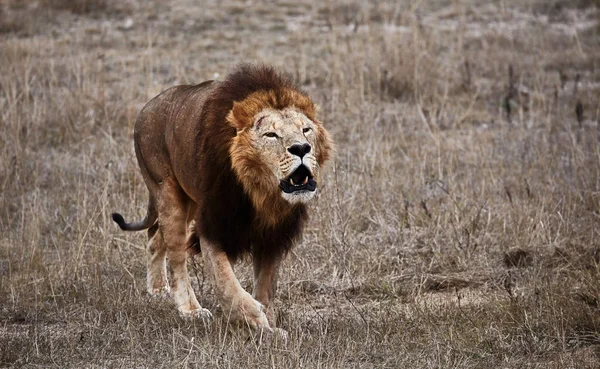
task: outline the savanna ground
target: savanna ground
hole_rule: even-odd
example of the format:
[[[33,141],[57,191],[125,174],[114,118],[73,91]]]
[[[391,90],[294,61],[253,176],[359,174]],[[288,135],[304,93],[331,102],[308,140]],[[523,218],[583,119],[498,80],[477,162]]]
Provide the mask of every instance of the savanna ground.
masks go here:
[[[0,367],[211,367],[570,368],[598,368],[600,352],[600,2],[592,0],[436,1],[383,1],[376,4],[357,1],[260,2],[208,1],[2,0],[0,10]],[[150,300],[145,291],[144,233],[125,234],[110,219],[110,212],[121,211],[129,220],[143,216],[147,194],[133,153],[132,129],[136,115],[145,102],[166,87],[222,77],[239,61],[265,61],[290,72],[321,106],[320,116],[337,142],[337,158],[329,167],[304,236],[282,267],[278,295],[279,325],[289,332],[288,344],[258,342],[228,328],[216,302],[200,256],[189,263],[199,301],[216,315],[210,326],[180,318],[171,302]],[[251,271],[246,263],[235,268],[244,286],[251,288]]]

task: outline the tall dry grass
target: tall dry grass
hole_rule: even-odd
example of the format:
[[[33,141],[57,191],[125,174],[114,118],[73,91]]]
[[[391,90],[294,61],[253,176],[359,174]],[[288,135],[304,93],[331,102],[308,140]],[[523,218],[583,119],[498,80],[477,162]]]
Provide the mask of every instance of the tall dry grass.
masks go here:
[[[56,1],[3,2],[0,15],[0,363],[4,366],[109,367],[461,367],[595,367],[600,357],[600,226],[600,165],[598,3],[521,0],[491,5],[484,2],[381,2],[376,4],[348,1],[240,5],[234,2],[193,4],[184,0],[169,2],[64,2]],[[291,333],[287,346],[262,344],[228,328],[205,278],[201,256],[191,262],[192,276],[201,304],[215,312],[216,320],[209,326],[179,318],[170,302],[151,300],[144,292],[144,235],[119,232],[108,215],[117,209],[132,218],[143,215],[146,194],[132,151],[132,127],[138,110],[157,92],[172,85],[223,77],[234,64],[246,60],[266,61],[291,72],[320,105],[320,115],[337,142],[338,156],[330,167],[304,236],[283,266],[279,289],[279,324]],[[244,286],[251,289],[251,274],[247,264],[235,268]]]

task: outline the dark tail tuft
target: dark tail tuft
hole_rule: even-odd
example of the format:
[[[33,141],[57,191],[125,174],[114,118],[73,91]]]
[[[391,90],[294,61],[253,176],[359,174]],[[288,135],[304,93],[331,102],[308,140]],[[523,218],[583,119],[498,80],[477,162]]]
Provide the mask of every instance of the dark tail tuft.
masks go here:
[[[139,231],[150,228],[154,224],[157,219],[157,214],[152,210],[143,220],[139,222],[127,223],[124,219],[122,215],[118,213],[111,213],[112,218],[119,226],[122,230],[127,231]]]
[[[114,222],[116,222],[122,230],[128,230],[127,225],[122,215],[118,213],[112,213],[111,216]]]
[[[139,231],[147,229],[151,227],[156,222],[158,217],[158,213],[155,206],[155,202],[154,197],[150,194],[146,215],[144,219],[138,222],[127,223],[124,219],[122,215],[118,213],[112,213],[111,216],[113,220],[117,223],[122,230],[127,231]]]

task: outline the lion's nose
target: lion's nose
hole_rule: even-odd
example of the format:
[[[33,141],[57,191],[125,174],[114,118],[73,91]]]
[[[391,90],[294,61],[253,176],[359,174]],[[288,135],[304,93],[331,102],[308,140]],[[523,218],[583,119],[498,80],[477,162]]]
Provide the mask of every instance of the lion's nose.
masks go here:
[[[311,151],[311,146],[307,143],[303,143],[305,144],[295,144],[291,146],[287,149],[290,153],[295,155],[301,158],[303,158],[303,156]]]

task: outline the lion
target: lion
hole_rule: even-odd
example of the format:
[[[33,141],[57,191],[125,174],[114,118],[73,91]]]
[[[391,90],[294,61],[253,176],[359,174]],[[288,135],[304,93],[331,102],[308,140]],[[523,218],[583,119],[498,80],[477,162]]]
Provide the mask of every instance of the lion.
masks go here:
[[[198,246],[214,280],[216,296],[224,314],[232,321],[257,329],[271,330],[275,325],[270,310],[274,298],[279,265],[300,234],[308,216],[307,203],[315,196],[322,166],[329,160],[333,150],[333,142],[321,122],[317,119],[315,105],[309,96],[298,88],[289,76],[270,66],[242,64],[222,81],[208,81],[195,85],[176,86],[166,90],[148,102],[137,117],[134,130],[135,151],[141,172],[149,193],[146,218],[136,223],[127,223],[119,213],[113,213],[112,217],[122,230],[137,231],[148,229],[147,260],[147,289],[150,295],[170,295],[181,314],[186,317],[212,318],[211,312],[200,305],[190,283],[186,262],[191,242]],[[253,264],[254,280],[252,295],[243,289],[234,273],[233,265],[242,255],[250,255]],[[167,260],[172,271],[170,284],[167,275]]]

